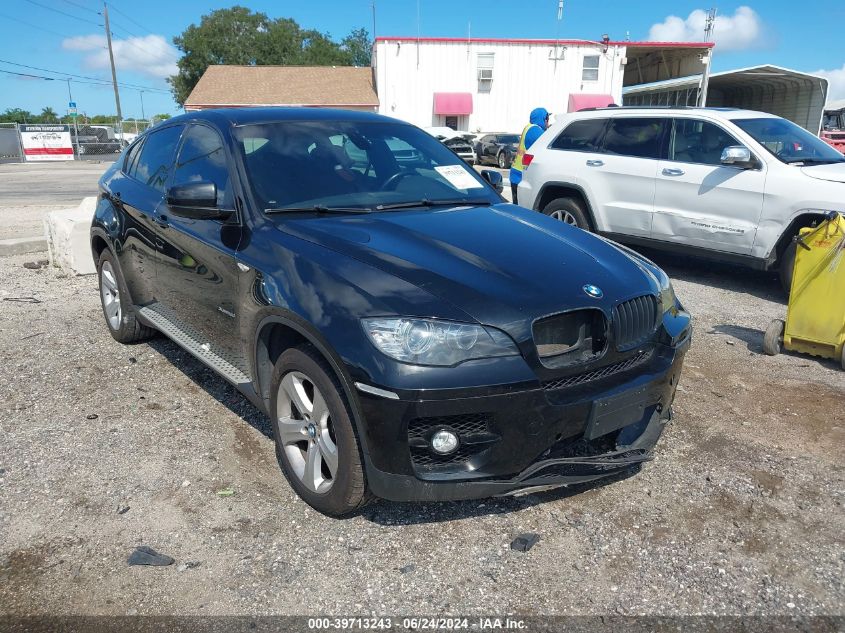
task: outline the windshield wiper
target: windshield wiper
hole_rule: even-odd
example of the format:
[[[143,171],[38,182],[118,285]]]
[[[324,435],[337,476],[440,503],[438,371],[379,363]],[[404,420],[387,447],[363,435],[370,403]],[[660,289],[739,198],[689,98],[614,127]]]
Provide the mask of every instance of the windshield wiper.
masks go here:
[[[426,198],[418,200],[376,205],[375,210],[380,211],[407,208],[457,205],[466,206],[488,206],[492,204],[488,199],[455,199],[433,200]]]
[[[324,213],[329,214],[333,213],[344,214],[350,214],[371,213],[373,209],[366,207],[337,207],[321,205],[310,205],[312,206],[271,208],[265,209],[265,214],[277,214],[291,212],[305,212]]]
[[[798,159],[787,161],[787,164],[796,164],[800,163],[804,165],[814,165],[831,164],[835,164],[845,162],[845,158],[841,159],[816,159],[809,158],[805,159]]]

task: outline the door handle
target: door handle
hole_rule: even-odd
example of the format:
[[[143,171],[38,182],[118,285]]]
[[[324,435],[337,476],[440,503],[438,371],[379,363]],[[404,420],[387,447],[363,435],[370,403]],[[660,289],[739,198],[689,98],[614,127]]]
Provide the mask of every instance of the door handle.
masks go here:
[[[590,159],[586,161],[586,165],[592,167],[599,167],[604,165],[604,161],[597,159]]]
[[[166,228],[169,226],[168,219],[166,215],[159,215],[161,216],[156,216],[155,220],[154,220],[157,225],[162,228]]]
[[[661,173],[666,176],[680,176],[685,174],[684,170],[676,168],[664,168]]]

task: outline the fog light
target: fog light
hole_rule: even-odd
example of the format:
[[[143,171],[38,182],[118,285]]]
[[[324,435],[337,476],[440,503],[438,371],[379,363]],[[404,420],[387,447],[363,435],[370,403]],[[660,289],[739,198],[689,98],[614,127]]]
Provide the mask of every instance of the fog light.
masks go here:
[[[431,447],[433,451],[441,455],[447,455],[457,450],[459,444],[459,440],[456,434],[447,430],[441,429],[433,434],[430,441]]]

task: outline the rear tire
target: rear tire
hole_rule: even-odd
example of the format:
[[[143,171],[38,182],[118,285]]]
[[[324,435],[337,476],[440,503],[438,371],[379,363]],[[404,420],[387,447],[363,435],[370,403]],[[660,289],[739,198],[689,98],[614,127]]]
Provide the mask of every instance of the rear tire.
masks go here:
[[[797,243],[793,240],[784,251],[780,259],[779,268],[779,276],[782,287],[787,296],[790,294],[794,270],[797,248]]]
[[[505,151],[503,151],[498,154],[497,161],[499,168],[504,169],[508,169],[510,166],[510,161]]]
[[[765,354],[772,356],[778,355],[782,351],[783,339],[785,328],[785,324],[783,320],[776,319],[770,323],[765,332],[763,342],[763,350]]]
[[[104,249],[98,260],[97,268],[102,310],[110,333],[115,340],[124,344],[140,342],[152,338],[156,331],[140,323],[136,317],[130,295],[121,271],[111,251]]]
[[[278,462],[290,485],[303,500],[319,512],[334,517],[345,516],[361,508],[369,501],[361,452],[349,409],[340,384],[331,368],[309,345],[285,350],[276,362],[272,376],[270,409]]]
[[[543,213],[548,216],[590,232],[591,227],[586,213],[581,204],[577,199],[570,197],[566,197],[553,200],[543,209]]]

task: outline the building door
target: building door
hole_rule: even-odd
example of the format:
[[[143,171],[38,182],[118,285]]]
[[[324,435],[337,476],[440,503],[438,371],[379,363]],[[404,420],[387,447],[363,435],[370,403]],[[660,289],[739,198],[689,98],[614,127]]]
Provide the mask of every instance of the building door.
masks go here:
[[[458,116],[445,116],[445,125],[453,130],[458,130]]]

